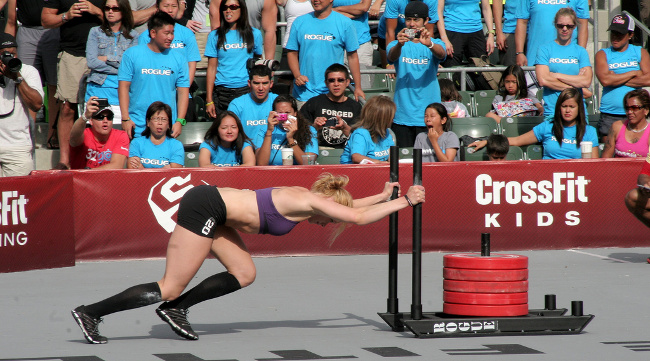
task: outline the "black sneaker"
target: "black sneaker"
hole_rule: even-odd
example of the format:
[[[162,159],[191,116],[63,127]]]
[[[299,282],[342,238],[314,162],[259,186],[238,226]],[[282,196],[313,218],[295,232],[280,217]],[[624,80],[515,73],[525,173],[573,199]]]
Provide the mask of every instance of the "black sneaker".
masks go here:
[[[199,336],[194,332],[187,318],[188,310],[184,309],[174,308],[157,308],[156,312],[160,318],[164,321],[169,324],[173,331],[178,335],[189,340],[198,340]]]
[[[90,316],[84,312],[84,306],[80,306],[71,311],[72,315],[77,323],[81,329],[87,341],[92,344],[102,344],[107,343],[107,338],[99,334],[98,325],[103,320],[100,318],[94,318]]]

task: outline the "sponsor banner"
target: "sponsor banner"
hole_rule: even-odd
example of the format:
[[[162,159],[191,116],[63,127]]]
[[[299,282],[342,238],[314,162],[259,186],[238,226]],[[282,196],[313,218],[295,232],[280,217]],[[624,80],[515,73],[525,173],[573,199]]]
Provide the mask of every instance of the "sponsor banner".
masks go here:
[[[427,190],[427,201],[423,207],[422,237],[424,251],[480,251],[481,232],[491,232],[492,250],[563,249],[577,247],[624,247],[645,246],[650,239],[650,232],[626,210],[623,199],[628,190],[634,188],[643,160],[596,159],[563,161],[550,160],[495,162],[464,162],[423,165],[423,183]],[[350,176],[348,188],[355,198],[379,193],[390,176],[387,165],[349,166],[337,165],[332,166],[286,167],[226,167],[219,169],[178,169],[160,170],[74,171],[75,234],[77,258],[85,260],[156,257],[164,257],[170,233],[176,225],[176,214],[181,197],[192,187],[202,184],[251,189],[289,185],[308,187],[324,171]],[[283,237],[243,234],[242,238],[253,255],[375,254],[386,253],[388,240],[388,218],[366,226],[350,226],[329,246],[331,235],[337,225],[324,228],[304,222]],[[412,211],[408,208],[399,212],[399,233],[400,251],[407,252],[411,249]],[[412,182],[412,166],[404,163],[400,168],[402,195]]]
[[[75,258],[74,247],[72,191],[73,189],[72,174],[62,172],[58,174],[4,178],[0,178],[0,272],[11,272],[37,269],[74,266]]]

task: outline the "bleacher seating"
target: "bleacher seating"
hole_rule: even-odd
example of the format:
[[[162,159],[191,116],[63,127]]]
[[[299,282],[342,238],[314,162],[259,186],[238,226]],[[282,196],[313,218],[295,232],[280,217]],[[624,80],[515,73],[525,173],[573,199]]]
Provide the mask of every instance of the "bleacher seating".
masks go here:
[[[483,137],[498,133],[499,131],[498,125],[494,119],[487,117],[470,117],[466,118],[453,118],[451,123],[452,123],[451,131],[453,131],[459,138],[464,135],[468,135],[475,138]]]
[[[182,142],[186,151],[197,151],[201,143],[203,142],[206,132],[213,123],[207,122],[188,122],[182,129],[182,133],[176,138]]]
[[[317,158],[317,163],[322,165],[335,164],[340,164],[340,157],[343,152],[343,149],[320,149],[319,154]]]
[[[527,159],[531,160],[535,160],[542,159],[543,155],[543,149],[542,145],[536,144],[532,144],[534,145],[529,145],[526,149],[526,155]]]
[[[185,153],[184,166],[187,167],[199,167],[198,158],[199,160],[199,151],[190,151]]]
[[[472,92],[466,91],[459,91],[459,95],[460,94],[462,98],[462,102],[465,106],[469,112],[470,116],[475,116],[477,115],[475,110],[474,101],[474,95]]]
[[[477,151],[469,152],[467,151],[474,148],[470,148],[462,146],[460,152],[461,152],[460,159],[462,161],[485,161],[490,160],[486,152],[486,146]],[[526,159],[523,149],[517,146],[510,146],[509,151],[506,157],[506,160],[522,160]]]
[[[544,116],[530,116],[528,117],[512,117],[502,118],[500,124],[501,134],[502,134],[508,137],[515,137],[526,133],[531,130],[537,125],[544,121]]]
[[[509,146],[509,151],[506,157],[506,160],[522,160],[526,159],[523,149],[517,146]]]
[[[399,157],[401,159],[412,159],[413,157],[413,147],[404,147],[399,149],[400,152]]]
[[[479,90],[474,93],[474,97],[475,111],[476,116],[485,116],[492,108],[492,103],[497,92],[496,90]]]

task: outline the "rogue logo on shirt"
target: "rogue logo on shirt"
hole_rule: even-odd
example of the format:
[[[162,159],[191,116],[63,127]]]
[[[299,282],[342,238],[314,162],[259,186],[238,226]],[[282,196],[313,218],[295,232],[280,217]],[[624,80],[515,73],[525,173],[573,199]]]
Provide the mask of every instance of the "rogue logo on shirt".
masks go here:
[[[380,158],[389,156],[389,150],[381,150],[383,151],[374,152],[375,157]]]
[[[246,49],[247,47],[247,43],[239,43],[237,44],[224,44],[224,46],[222,48],[226,50],[233,49]]]
[[[172,43],[170,46],[170,48],[185,48],[185,45],[186,44],[178,42],[180,43]]]
[[[402,64],[403,63],[418,65],[428,65],[429,63],[429,59],[415,59],[406,57],[402,57],[401,60]]]
[[[247,126],[251,126],[266,125],[267,123],[266,119],[263,119],[259,120],[247,120],[246,123]]]
[[[158,75],[171,76],[173,73],[173,71],[169,69],[152,69],[145,68],[141,69],[141,74],[152,75]]]
[[[550,58],[549,61],[550,63],[567,64],[578,64],[578,59],[570,59],[554,58]]]
[[[565,5],[567,4],[567,0],[538,0],[538,4],[558,5]]]
[[[147,164],[164,166],[170,164],[170,162],[166,160],[152,159],[140,158],[142,164]]]
[[[638,61],[626,61],[628,62],[613,63],[608,65],[609,69],[627,68],[630,67],[638,67],[639,65]]]
[[[336,38],[332,35],[314,34],[305,34],[304,39],[307,40],[317,40],[328,41],[332,41]]]
[[[577,145],[577,140],[575,139],[571,139],[563,138],[562,141],[562,143],[569,144]],[[557,142],[557,140],[555,136],[551,136],[552,141]]]

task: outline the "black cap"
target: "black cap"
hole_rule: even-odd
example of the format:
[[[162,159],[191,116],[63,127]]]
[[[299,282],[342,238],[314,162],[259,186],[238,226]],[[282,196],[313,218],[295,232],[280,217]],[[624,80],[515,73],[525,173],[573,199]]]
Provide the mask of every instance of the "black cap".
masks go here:
[[[409,2],[406,6],[404,12],[404,17],[428,19],[429,10],[428,5],[423,2],[418,0],[414,0]]]
[[[607,31],[614,31],[622,34],[626,34],[629,32],[633,32],[635,28],[635,24],[633,20],[629,16],[625,14],[618,14],[613,17],[610,25]]]
[[[5,33],[0,33],[0,49],[5,48],[17,47],[17,45],[15,37],[9,34]]]

